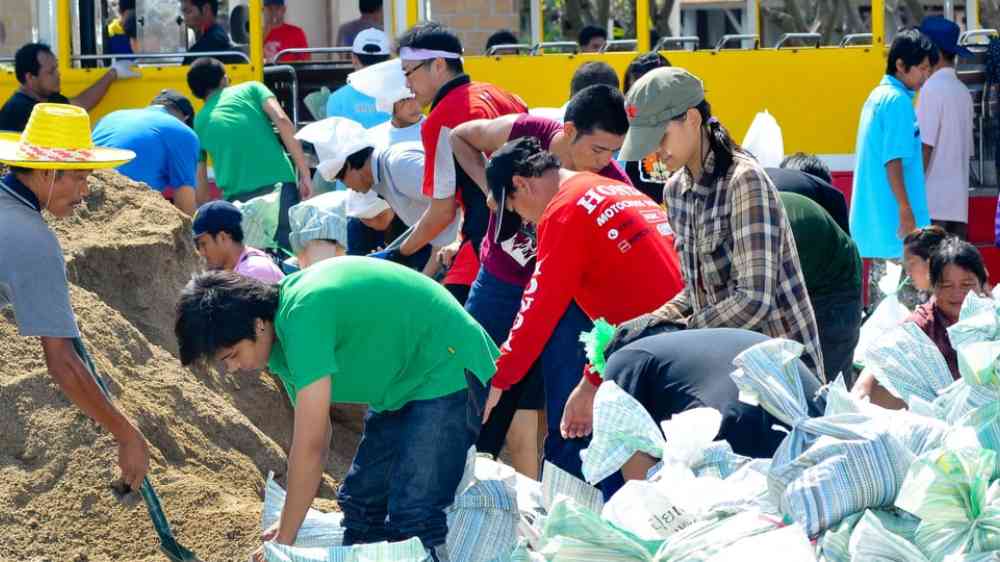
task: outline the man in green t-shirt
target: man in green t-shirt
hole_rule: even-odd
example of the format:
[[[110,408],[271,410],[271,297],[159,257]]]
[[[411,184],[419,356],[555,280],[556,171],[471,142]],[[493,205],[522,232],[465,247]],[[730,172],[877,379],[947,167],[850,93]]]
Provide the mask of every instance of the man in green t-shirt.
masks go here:
[[[202,150],[197,173],[197,197],[199,204],[208,201],[207,160],[211,156],[216,183],[226,200],[244,202],[254,197],[268,194],[281,187],[279,219],[275,240],[278,247],[289,250],[287,209],[311,195],[312,188],[308,163],[300,143],[295,137],[295,129],[274,95],[263,83],[252,81],[230,86],[224,64],[213,58],[199,58],[191,66],[187,75],[188,84],[194,95],[206,103],[193,120]]]
[[[345,545],[418,537],[436,560],[443,560],[447,527],[444,510],[452,503],[463,472],[467,450],[477,439],[486,392],[499,352],[489,336],[441,285],[414,270],[386,261],[347,256],[324,261],[286,278],[277,288],[226,272],[211,272],[195,277],[181,293],[175,329],[183,364],[221,360],[229,370],[268,369],[282,380],[295,410],[293,438],[288,463],[288,494],[278,526],[264,538],[291,545],[319,486],[332,433],[328,415],[330,402],[362,403],[370,406],[358,451],[337,495],[344,514]]]
[[[826,375],[830,381],[842,372],[849,386],[853,381],[853,354],[860,335],[862,300],[861,292],[862,264],[856,244],[827,211],[815,201],[800,194],[782,191],[779,195],[789,221],[798,252],[807,291],[815,312]]]

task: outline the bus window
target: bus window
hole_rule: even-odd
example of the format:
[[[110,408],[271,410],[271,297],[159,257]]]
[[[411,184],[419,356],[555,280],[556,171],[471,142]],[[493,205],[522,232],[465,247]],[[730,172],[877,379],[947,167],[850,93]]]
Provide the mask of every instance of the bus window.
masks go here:
[[[51,0],[3,0],[3,10],[0,14],[0,58],[8,59],[13,57],[19,47],[27,43],[34,42],[43,42],[54,46],[56,38],[55,29],[55,2]]]
[[[831,2],[815,0],[789,2],[785,0],[761,0],[760,9],[760,19],[762,27],[761,42],[762,47],[789,47],[832,46],[840,45],[848,37],[847,44],[871,44],[871,37],[856,35],[871,33],[870,5],[846,0],[835,0]]]
[[[949,6],[943,6],[940,2],[925,3],[899,0],[885,0],[885,45],[890,45],[896,34],[900,30],[912,27],[918,27],[924,18],[928,16],[944,16],[954,20],[964,29],[964,9],[958,12],[955,8],[955,3],[945,3]],[[949,9],[951,13],[945,13],[945,7]]]

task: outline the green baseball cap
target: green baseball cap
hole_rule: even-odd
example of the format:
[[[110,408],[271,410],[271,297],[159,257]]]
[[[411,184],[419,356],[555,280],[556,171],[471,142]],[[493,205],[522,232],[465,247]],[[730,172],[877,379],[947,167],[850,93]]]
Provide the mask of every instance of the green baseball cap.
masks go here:
[[[630,125],[619,156],[622,161],[640,161],[650,154],[656,151],[665,133],[669,120],[679,116],[690,108],[695,107],[705,99],[704,89],[701,80],[683,69],[675,67],[662,67],[650,71],[633,84],[626,97],[626,110]]]

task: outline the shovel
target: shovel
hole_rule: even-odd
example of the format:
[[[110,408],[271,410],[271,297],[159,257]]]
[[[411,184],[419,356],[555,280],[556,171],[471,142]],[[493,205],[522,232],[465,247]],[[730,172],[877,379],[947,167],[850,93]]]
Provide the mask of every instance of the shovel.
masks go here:
[[[144,478],[139,491],[146,505],[149,515],[160,541],[160,551],[172,562],[201,562],[199,558],[189,550],[178,543],[174,536],[168,521],[162,509],[158,496],[148,478]],[[80,338],[73,338],[74,348],[85,364],[103,394],[110,400],[111,395],[104,381],[98,376],[95,365],[85,348]],[[121,492],[127,494],[130,490],[126,486]]]

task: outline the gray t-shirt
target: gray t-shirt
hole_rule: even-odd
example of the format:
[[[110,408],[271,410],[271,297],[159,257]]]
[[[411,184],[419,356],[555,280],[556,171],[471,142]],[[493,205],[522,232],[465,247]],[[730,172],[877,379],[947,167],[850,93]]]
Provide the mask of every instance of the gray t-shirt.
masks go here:
[[[80,336],[70,301],[64,257],[58,240],[39,213],[3,188],[0,188],[0,275],[0,308],[12,303],[20,334],[29,337],[75,338]]]
[[[418,222],[431,203],[431,199],[422,192],[425,157],[423,146],[420,142],[400,142],[385,148],[376,148],[373,154],[374,191],[380,195],[407,226],[412,227]],[[457,239],[461,214],[456,214],[455,220],[431,242],[431,246],[440,247],[450,244]]]

